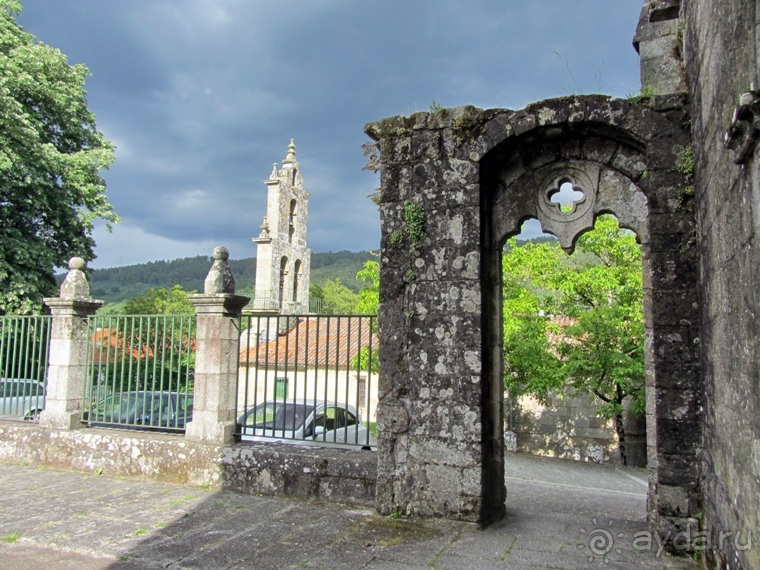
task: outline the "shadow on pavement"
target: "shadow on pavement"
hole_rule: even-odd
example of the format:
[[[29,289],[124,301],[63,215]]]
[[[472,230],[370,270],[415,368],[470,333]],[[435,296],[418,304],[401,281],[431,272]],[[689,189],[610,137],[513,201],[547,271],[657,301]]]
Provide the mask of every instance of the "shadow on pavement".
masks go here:
[[[697,568],[694,560],[658,556],[655,542],[650,550],[634,548],[634,536],[645,532],[646,472],[509,454],[506,463],[508,497],[506,519],[484,530],[464,522],[381,517],[368,509],[306,501],[254,496],[4,464],[0,463],[0,537],[17,536],[14,543],[0,545],[0,561],[20,570],[39,567],[40,560],[51,570],[67,568],[129,570],[140,568],[332,568],[465,568],[469,570],[501,568]]]

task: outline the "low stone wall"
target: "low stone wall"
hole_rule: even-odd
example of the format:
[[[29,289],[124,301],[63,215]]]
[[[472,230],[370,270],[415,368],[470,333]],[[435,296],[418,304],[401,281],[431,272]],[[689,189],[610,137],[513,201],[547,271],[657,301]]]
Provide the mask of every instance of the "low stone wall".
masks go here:
[[[244,493],[291,496],[374,507],[377,461],[375,452],[279,444],[264,444],[242,442],[221,446],[189,440],[180,435],[88,428],[70,431],[45,430],[32,423],[0,421],[0,460],[82,471],[117,477],[131,477],[196,486],[201,485]]]
[[[589,397],[582,395],[562,398],[554,397],[546,407],[528,395],[507,403],[506,408],[509,419],[508,432],[514,433],[515,451],[529,454],[600,463],[620,463],[620,455],[613,421],[596,416],[596,405]],[[624,417],[624,426],[626,434],[626,448],[629,466],[642,467],[647,466],[646,431],[645,420],[627,412]]]
[[[223,488],[237,492],[267,495],[283,495],[304,498],[318,498],[326,501],[374,506],[377,471],[377,460],[375,452],[280,444],[241,443],[226,447],[223,451],[222,464]]]

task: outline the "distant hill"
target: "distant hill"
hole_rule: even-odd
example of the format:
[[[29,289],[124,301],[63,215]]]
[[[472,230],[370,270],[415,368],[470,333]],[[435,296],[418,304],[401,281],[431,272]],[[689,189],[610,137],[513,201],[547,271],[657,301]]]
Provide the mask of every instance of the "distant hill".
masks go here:
[[[89,270],[89,276],[91,297],[103,300],[107,303],[115,303],[144,294],[147,290],[162,287],[170,287],[178,284],[188,291],[202,291],[204,281],[213,261],[210,256],[197,256],[169,261],[157,261],[121,267]],[[313,283],[320,285],[329,280],[340,278],[343,284],[357,293],[365,284],[356,279],[356,274],[362,267],[365,261],[374,258],[369,251],[359,252],[341,251],[335,252],[313,253],[311,261],[311,279]],[[238,293],[251,295],[254,289],[255,257],[236,260],[230,259],[230,266],[236,281],[236,289]],[[59,280],[63,279],[64,275],[60,275]]]
[[[150,289],[180,285],[187,291],[202,291],[204,281],[213,261],[210,256],[197,256],[166,261],[157,261],[120,267],[89,270],[90,291],[93,298],[104,300],[107,303],[116,303],[142,295]],[[356,279],[356,274],[362,267],[365,261],[371,259],[379,259],[367,251],[354,252],[348,251],[313,253],[311,261],[311,282],[320,285],[329,280],[340,278],[342,283],[354,292],[358,292],[366,284]],[[237,293],[252,296],[254,290],[256,258],[251,258],[229,260],[236,282]],[[556,242],[556,238],[544,236],[527,240],[535,243]],[[59,276],[59,282],[63,280],[65,273]]]

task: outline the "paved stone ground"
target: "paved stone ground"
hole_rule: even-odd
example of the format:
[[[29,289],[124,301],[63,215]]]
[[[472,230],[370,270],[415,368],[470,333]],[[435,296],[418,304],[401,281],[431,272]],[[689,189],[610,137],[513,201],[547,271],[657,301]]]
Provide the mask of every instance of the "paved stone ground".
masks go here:
[[[483,531],[468,523],[379,517],[371,510],[278,498],[260,497],[0,463],[0,568],[62,570],[130,570],[155,568],[252,569],[312,568],[337,569],[346,568],[381,569],[414,568],[458,569],[535,568],[685,569],[700,567],[692,559],[658,555],[658,543],[652,538],[651,549],[634,549],[634,534],[645,533],[646,474],[643,470],[624,469],[509,454],[507,461],[507,518]],[[647,546],[647,535],[639,535],[638,546]]]

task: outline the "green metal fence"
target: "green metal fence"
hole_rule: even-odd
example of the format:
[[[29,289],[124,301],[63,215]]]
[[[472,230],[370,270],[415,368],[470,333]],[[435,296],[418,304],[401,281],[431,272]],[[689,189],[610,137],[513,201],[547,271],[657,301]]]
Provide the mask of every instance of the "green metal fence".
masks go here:
[[[241,324],[242,330],[238,387],[238,434],[243,440],[264,441],[284,440],[289,442],[331,445],[368,447],[374,446],[374,422],[377,399],[377,341],[375,316],[275,315],[244,315]]]
[[[144,315],[140,316],[90,316],[88,323],[89,337],[86,376],[88,380],[82,420],[92,426],[117,427],[136,429],[183,432],[192,415],[196,319],[195,315]]]
[[[0,316],[0,416],[18,417],[28,420],[37,420],[45,405],[46,379],[48,364],[51,327],[52,320],[50,316],[36,316]]]

